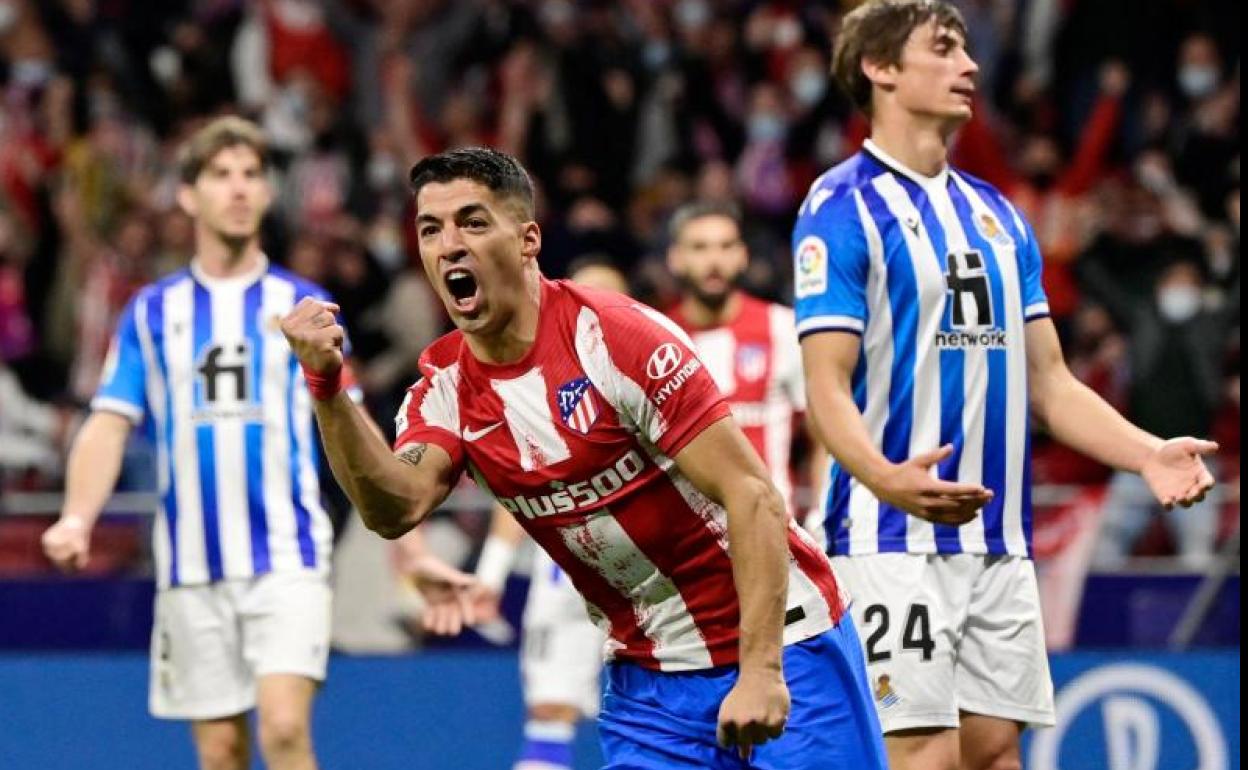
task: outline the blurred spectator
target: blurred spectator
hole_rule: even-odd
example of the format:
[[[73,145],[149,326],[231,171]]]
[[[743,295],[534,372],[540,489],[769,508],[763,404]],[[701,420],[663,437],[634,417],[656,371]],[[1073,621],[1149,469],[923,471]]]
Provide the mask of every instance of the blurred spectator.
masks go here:
[[[420,157],[450,146],[490,143],[520,157],[536,178],[546,275],[563,276],[576,259],[595,253],[625,271],[640,298],[663,306],[677,290],[662,261],[669,214],[691,198],[745,202],[751,262],[745,280],[752,292],[787,299],[791,272],[788,238],[795,207],[817,173],[855,150],[865,129],[828,78],[827,36],[850,3],[775,0],[207,0],[147,4],[134,0],[0,0],[0,356],[28,393],[56,402],[88,391],[104,357],[98,329],[107,328],[133,285],[186,264],[192,248],[191,224],[176,205],[172,150],[193,127],[220,111],[242,111],[263,121],[279,154],[274,172],[284,203],[266,222],[265,250],[277,262],[334,288],[348,318],[367,401],[385,425],[415,373],[414,358],[446,323],[413,255],[407,171]],[[1226,408],[1207,394],[1226,391],[1237,367],[1220,363],[1224,345],[1158,344],[1216,318],[1224,342],[1237,346],[1239,296],[1239,13],[1233,3],[1164,2],[1142,9],[1136,0],[961,0],[981,72],[976,117],[958,137],[953,162],[999,186],[1030,218],[1045,254],[1047,287],[1077,374],[1105,396],[1135,405],[1159,361],[1190,355],[1206,362],[1184,374],[1203,400],[1191,411],[1229,431]],[[1196,319],[1177,326],[1160,319],[1157,278],[1176,259],[1199,265],[1204,295]],[[1107,474],[1078,457],[1039,448],[1037,474],[1054,482],[1095,483]]]
[[[1227,338],[1228,319],[1226,311],[1211,310],[1205,305],[1205,280],[1201,264],[1181,258],[1167,265],[1158,276],[1151,301],[1140,303],[1121,291],[1112,279],[1096,270],[1087,271],[1088,284],[1130,331],[1130,362],[1132,378],[1128,414],[1137,425],[1155,436],[1211,436],[1214,417],[1223,400],[1222,364]],[[1114,566],[1130,553],[1132,546],[1158,508],[1145,482],[1137,474],[1115,473],[1105,505],[1105,517],[1095,559],[1101,566]],[[1207,499],[1191,508],[1165,512],[1182,558],[1194,567],[1202,567],[1211,557],[1217,532],[1217,489]]]
[[[7,476],[35,470],[52,480],[61,474],[64,452],[73,430],[74,418],[72,412],[31,399],[23,390],[17,378],[0,359],[0,493],[7,487]]]

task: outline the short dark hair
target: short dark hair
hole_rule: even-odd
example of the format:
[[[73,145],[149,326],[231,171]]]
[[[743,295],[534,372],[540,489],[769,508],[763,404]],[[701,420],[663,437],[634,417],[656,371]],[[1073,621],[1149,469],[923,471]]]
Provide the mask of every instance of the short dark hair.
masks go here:
[[[527,172],[517,159],[505,153],[487,147],[467,147],[448,151],[424,158],[413,166],[409,175],[413,196],[418,196],[424,186],[431,183],[447,183],[461,179],[477,182],[487,188],[498,197],[508,199],[519,204],[523,217],[529,220],[535,219],[535,209],[533,184]]]
[[[678,208],[671,216],[668,226],[668,235],[671,242],[676,242],[684,228],[692,221],[712,216],[727,218],[735,224],[740,233],[743,228],[743,220],[741,210],[738,206],[730,202],[712,201],[694,201],[685,204]]]
[[[254,123],[237,116],[224,116],[213,120],[195,132],[181,147],[176,158],[180,182],[193,186],[205,167],[220,151],[233,146],[245,146],[253,150],[259,158],[262,169],[267,170],[271,164],[264,132]]]
[[[832,71],[837,81],[857,108],[869,115],[871,111],[872,83],[862,70],[862,61],[869,60],[885,65],[899,65],[904,46],[914,30],[934,20],[939,27],[954,29],[967,38],[967,28],[961,12],[946,0],[868,0],[843,18],[834,43]]]

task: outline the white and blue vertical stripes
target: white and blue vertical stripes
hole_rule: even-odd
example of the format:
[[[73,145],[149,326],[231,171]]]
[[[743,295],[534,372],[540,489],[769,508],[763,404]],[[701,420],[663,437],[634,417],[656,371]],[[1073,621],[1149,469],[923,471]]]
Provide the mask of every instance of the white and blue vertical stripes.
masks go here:
[[[988,184],[951,169],[929,178],[910,171],[869,142],[863,151],[817,180],[799,214],[793,238],[797,284],[796,317],[800,336],[835,330],[860,335],[862,354],[853,378],[854,395],[872,441],[894,463],[950,443],[955,452],[936,469],[940,478],[985,484],[996,497],[975,521],[959,528],[930,524],[881,502],[838,464],[833,465],[824,505],[828,552],[837,556],[887,552],[1031,555],[1031,518],[1025,323],[1049,315],[1041,280],[1041,258],[1033,233],[1006,198]]]
[[[298,365],[276,322],[305,296],[325,297],[323,290],[267,263],[248,276],[214,280],[192,267],[144,288],[125,310],[92,408],[117,412],[142,425],[156,450],[159,508],[152,535],[158,586],[164,588],[255,576],[274,571],[327,570],[332,532],[321,502],[311,400]]]

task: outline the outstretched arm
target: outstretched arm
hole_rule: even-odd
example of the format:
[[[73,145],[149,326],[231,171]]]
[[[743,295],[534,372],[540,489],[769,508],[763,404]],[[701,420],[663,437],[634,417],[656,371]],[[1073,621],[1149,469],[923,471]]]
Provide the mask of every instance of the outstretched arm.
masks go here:
[[[342,369],[343,328],[336,323],[337,305],[306,297],[282,320],[282,330],[303,367],[314,396],[316,417],[332,471],[369,528],[390,540],[399,537],[417,525],[449,495],[455,476],[452,460],[444,449],[428,444],[413,444],[393,453],[369,421],[336,384]]]
[[[1055,327],[1047,317],[1029,323],[1025,329],[1031,404],[1036,415],[1057,439],[1089,457],[1117,469],[1141,474],[1163,506],[1169,508],[1175,505],[1189,506],[1201,500],[1215,484],[1201,457],[1217,452],[1218,444],[1190,437],[1163,440],[1136,427],[1072,374],[1065,363]]]

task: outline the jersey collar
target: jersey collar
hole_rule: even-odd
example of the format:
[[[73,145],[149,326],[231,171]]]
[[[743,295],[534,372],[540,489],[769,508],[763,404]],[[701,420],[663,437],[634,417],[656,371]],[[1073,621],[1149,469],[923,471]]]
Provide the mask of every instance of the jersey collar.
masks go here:
[[[192,258],[189,267],[190,271],[195,280],[210,289],[219,289],[242,288],[249,286],[264,275],[269,267],[269,261],[266,255],[261,254],[257,266],[245,273],[226,278],[212,277],[205,273],[198,258]]]
[[[890,170],[915,182],[926,190],[937,189],[943,189],[947,184],[949,176],[949,168],[947,164],[934,176],[924,175],[908,167],[887,153],[869,138],[864,141],[863,149]]]

